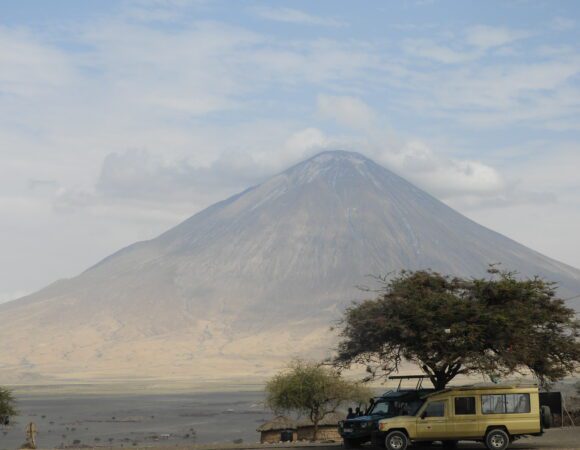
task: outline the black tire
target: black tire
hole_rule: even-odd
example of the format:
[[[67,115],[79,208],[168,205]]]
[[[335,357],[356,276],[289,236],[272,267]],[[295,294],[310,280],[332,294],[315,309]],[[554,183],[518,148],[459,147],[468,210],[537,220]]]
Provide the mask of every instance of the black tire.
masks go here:
[[[485,439],[485,443],[486,447],[490,450],[506,450],[510,443],[510,436],[505,430],[496,428],[489,431],[486,435]]]
[[[409,439],[405,433],[401,431],[396,430],[388,433],[385,438],[385,448],[388,450],[406,450],[409,445]]]
[[[358,448],[361,444],[359,440],[357,439],[343,438],[343,447],[346,449]]]
[[[548,429],[552,427],[553,425],[553,418],[550,407],[545,405],[543,405],[540,409],[540,417],[541,425],[542,429]]]
[[[445,449],[452,450],[456,448],[458,442],[453,440],[445,440],[447,441],[442,441],[443,448]]]

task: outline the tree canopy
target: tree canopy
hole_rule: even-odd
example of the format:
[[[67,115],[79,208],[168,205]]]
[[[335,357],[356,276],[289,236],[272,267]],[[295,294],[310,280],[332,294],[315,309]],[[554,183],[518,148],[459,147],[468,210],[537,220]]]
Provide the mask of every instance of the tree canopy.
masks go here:
[[[513,272],[500,271],[491,266],[489,278],[467,279],[442,275],[431,271],[403,271],[389,281],[381,279],[383,284],[377,298],[353,305],[346,310],[339,326],[341,339],[334,363],[339,368],[358,363],[366,365],[370,378],[390,374],[397,371],[404,361],[415,363],[428,375],[437,389],[444,388],[456,375],[478,373],[494,378],[517,372],[531,371],[543,386],[575,371],[580,361],[580,323],[576,320],[574,311],[555,295],[555,285],[540,278],[518,279]]]
[[[16,415],[15,405],[15,401],[13,396],[11,392],[7,389],[0,387],[0,425],[3,424],[3,418],[11,416]]]
[[[371,391],[360,383],[349,381],[343,378],[334,368],[323,366],[319,364],[300,361],[294,361],[289,367],[269,380],[266,386],[266,404],[276,413],[293,411],[307,416],[314,425],[314,435],[312,439],[316,440],[319,422],[329,414],[334,413],[340,405],[348,401],[360,403],[365,403],[372,395]]]

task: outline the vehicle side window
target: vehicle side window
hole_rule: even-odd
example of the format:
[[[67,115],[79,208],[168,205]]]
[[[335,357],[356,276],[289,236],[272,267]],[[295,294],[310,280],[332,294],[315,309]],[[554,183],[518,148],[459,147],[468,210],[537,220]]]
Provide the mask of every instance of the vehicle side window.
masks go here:
[[[500,395],[482,395],[482,414],[524,413],[528,413],[531,411],[530,404],[530,398],[529,394],[504,394]]]
[[[424,402],[423,400],[417,400],[408,403],[409,409],[409,414],[414,416],[415,415],[416,415],[419,409],[420,409]]]
[[[482,395],[481,399],[482,401],[482,414],[492,414],[496,413],[497,414],[505,412],[505,400],[504,395]]]
[[[506,397],[506,413],[528,413],[531,411],[530,402],[530,398],[529,394],[507,394]]]
[[[475,397],[456,397],[455,400],[455,415],[468,415],[475,414]]]
[[[427,417],[444,417],[445,415],[445,402],[443,401],[435,401],[428,404],[425,410],[426,416]]]

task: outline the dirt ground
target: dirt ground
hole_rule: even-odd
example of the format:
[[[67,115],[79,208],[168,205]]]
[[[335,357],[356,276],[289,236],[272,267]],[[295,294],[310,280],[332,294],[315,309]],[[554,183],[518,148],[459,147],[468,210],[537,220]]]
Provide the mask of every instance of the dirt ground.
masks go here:
[[[580,426],[575,427],[559,428],[548,430],[542,437],[529,437],[518,440],[509,447],[517,450],[530,449],[580,449]],[[150,450],[234,450],[267,449],[277,448],[301,450],[317,448],[322,448],[325,450],[337,450],[342,449],[341,444],[335,443],[321,444],[288,443],[290,444],[266,445],[255,445],[213,444],[190,446],[172,446],[130,447],[123,447],[123,450],[130,448],[136,449],[143,448]],[[474,449],[485,449],[484,445],[476,443],[467,442],[463,442],[459,444],[458,448],[463,450]],[[108,448],[112,450],[121,450],[121,447],[112,449],[109,447],[94,447],[98,449]],[[432,448],[434,449],[441,449],[442,447],[436,443]],[[371,449],[373,447],[367,446],[363,446],[361,450]]]
[[[556,428],[549,430],[541,437],[531,437],[522,439],[515,442],[511,447],[520,449],[529,448],[580,448],[580,426],[576,427]]]

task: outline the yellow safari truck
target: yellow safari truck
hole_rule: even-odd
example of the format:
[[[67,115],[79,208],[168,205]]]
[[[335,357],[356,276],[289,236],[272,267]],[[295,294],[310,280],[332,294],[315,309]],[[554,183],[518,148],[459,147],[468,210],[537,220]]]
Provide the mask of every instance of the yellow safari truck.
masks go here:
[[[406,415],[380,420],[373,439],[374,443],[383,445],[389,450],[405,450],[410,443],[428,444],[434,441],[441,441],[446,448],[454,448],[459,440],[483,441],[489,450],[505,450],[513,440],[526,435],[541,435],[545,428],[551,427],[551,414],[548,407],[540,407],[538,387],[529,385],[475,385],[450,388],[427,395],[423,404],[413,416]]]

